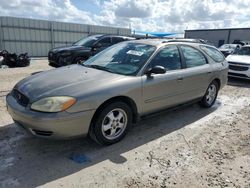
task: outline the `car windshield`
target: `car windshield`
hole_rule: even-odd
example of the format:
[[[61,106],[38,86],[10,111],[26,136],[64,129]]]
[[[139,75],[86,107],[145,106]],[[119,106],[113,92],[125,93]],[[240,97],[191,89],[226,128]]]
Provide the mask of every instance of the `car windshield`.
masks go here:
[[[233,54],[240,55],[250,55],[250,47],[244,47],[240,48],[240,49],[235,51]]]
[[[114,73],[125,75],[136,75],[136,74],[141,68],[149,58],[152,54],[155,51],[156,47],[151,45],[137,43],[133,43],[123,42],[125,43],[120,43],[112,46],[101,52],[83,63],[84,66],[95,68]]]
[[[93,35],[95,36],[90,36],[82,39],[78,41],[73,44],[75,46],[81,46],[90,47],[102,36],[100,35]]]

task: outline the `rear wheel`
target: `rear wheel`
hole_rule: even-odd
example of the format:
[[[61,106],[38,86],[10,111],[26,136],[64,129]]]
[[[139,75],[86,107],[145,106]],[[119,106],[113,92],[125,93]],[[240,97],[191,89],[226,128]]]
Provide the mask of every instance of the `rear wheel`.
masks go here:
[[[215,102],[218,94],[219,87],[217,82],[216,81],[212,81],[214,82],[210,83],[209,87],[207,88],[206,93],[202,99],[201,102],[201,106],[207,108],[211,107]]]
[[[129,128],[132,123],[132,113],[130,108],[126,103],[120,102],[115,102],[103,108],[97,117],[94,121],[90,131],[91,131],[90,135],[92,139],[93,139],[100,144],[105,145],[109,145],[117,142],[121,140],[126,134]]]

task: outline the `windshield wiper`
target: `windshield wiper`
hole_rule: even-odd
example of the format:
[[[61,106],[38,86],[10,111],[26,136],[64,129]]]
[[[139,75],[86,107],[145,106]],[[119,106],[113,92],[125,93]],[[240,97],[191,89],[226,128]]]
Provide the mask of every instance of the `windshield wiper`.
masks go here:
[[[102,70],[113,73],[109,68],[98,65],[84,65],[83,63],[83,66],[90,67],[95,69]]]

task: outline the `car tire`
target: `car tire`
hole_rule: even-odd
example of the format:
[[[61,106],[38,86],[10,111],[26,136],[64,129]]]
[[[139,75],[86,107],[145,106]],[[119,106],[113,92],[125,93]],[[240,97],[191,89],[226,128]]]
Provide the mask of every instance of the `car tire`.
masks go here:
[[[212,82],[211,82],[207,89],[205,94],[202,99],[200,103],[202,107],[208,108],[212,106],[215,102],[217,98],[219,87],[218,82],[214,81]]]
[[[83,60],[84,61],[88,58],[84,57],[78,57],[76,58],[75,59],[74,63],[77,64],[81,64]]]
[[[91,138],[99,144],[104,145],[110,145],[120,141],[122,139],[123,139],[132,123],[132,113],[131,109],[126,103],[120,102],[115,102],[108,105],[106,106],[102,109],[94,120],[90,129],[91,129],[89,134]]]

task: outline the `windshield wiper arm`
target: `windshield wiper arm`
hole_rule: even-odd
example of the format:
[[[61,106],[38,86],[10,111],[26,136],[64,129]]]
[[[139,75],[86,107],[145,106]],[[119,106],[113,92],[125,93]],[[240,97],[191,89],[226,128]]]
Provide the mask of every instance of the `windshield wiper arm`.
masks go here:
[[[94,68],[100,70],[102,70],[113,73],[113,72],[109,70],[109,68],[98,65],[84,65],[83,63],[83,66]]]

